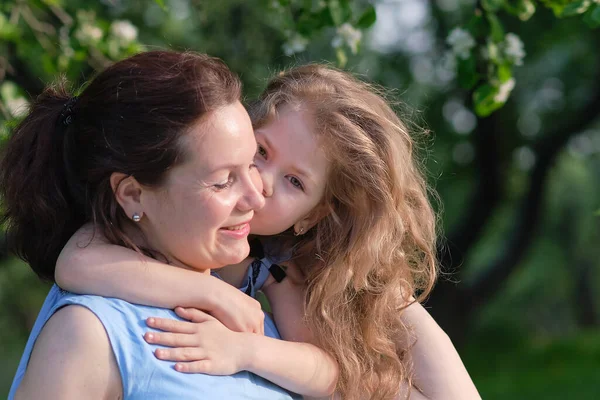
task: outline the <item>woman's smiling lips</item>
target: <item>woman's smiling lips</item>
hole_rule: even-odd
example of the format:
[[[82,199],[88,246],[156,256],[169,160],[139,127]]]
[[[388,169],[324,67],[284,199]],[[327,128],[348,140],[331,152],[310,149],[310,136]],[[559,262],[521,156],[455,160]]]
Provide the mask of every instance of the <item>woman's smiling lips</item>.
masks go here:
[[[246,221],[246,222],[236,225],[220,228],[220,232],[221,232],[228,236],[236,239],[240,239],[245,238],[249,235],[250,231],[250,220]]]

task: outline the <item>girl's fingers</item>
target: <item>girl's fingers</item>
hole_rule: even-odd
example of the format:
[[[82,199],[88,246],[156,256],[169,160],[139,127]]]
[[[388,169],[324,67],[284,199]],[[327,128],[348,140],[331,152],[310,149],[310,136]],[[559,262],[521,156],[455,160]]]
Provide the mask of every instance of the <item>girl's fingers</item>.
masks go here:
[[[205,322],[211,320],[216,319],[209,314],[195,308],[191,308],[175,307],[175,313],[182,318],[197,323]]]
[[[171,319],[159,318],[155,317],[151,317],[146,320],[147,326],[164,331],[176,333],[185,333],[190,334],[196,332],[196,326],[192,323],[185,321],[180,321]]]
[[[198,341],[195,335],[189,334],[183,334],[166,332],[145,332],[144,338],[148,343],[171,347],[198,347]]]
[[[186,373],[198,373],[211,374],[211,360],[201,360],[199,361],[187,362],[185,363],[179,362],[175,365],[175,369],[179,372]]]
[[[187,362],[203,360],[206,355],[202,349],[195,347],[183,347],[181,348],[166,348],[156,349],[154,353],[157,358],[161,360],[168,361],[182,361]]]

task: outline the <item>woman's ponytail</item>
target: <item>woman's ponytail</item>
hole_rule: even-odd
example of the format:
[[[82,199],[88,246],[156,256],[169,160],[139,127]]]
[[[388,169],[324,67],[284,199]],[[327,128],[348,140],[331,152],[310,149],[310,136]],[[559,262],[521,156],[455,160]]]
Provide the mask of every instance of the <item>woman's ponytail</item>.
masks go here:
[[[54,280],[54,265],[62,248],[68,239],[85,221],[85,209],[76,205],[67,182],[67,169],[65,168],[68,158],[65,152],[66,135],[73,133],[72,113],[76,105],[66,88],[66,82],[61,81],[47,88],[33,103],[27,117],[15,128],[5,146],[0,164],[0,188],[2,199],[2,221],[5,225],[9,250],[30,264],[33,270],[44,280]]]

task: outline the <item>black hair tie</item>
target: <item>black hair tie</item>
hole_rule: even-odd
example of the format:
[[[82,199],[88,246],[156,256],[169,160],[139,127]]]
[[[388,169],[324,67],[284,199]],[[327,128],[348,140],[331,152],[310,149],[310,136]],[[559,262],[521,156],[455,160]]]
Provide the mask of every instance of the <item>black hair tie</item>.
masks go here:
[[[75,96],[71,98],[64,104],[63,109],[60,115],[59,120],[59,124],[61,124],[66,127],[70,125],[72,123],[73,119],[73,108],[77,102],[78,98],[79,97]]]

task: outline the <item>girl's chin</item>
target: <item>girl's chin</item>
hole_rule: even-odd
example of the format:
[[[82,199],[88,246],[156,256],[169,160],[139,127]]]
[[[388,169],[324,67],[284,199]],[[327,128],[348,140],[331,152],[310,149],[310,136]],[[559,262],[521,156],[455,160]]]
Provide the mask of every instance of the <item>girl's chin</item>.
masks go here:
[[[273,223],[274,222],[273,217],[267,217],[267,223],[263,223],[262,219],[262,215],[257,218],[257,214],[255,211],[254,218],[250,223],[250,235],[267,236],[271,236],[280,234],[284,232],[289,229],[289,226],[285,227],[281,226],[274,226]]]

